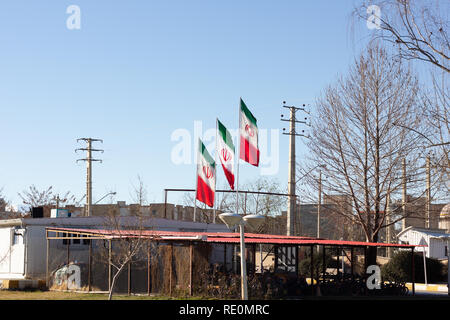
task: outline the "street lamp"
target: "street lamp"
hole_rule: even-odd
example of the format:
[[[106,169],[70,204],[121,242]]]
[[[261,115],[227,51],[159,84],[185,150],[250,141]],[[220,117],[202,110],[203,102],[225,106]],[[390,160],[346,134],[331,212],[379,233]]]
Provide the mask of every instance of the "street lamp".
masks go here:
[[[105,195],[99,200],[94,203],[94,205],[98,203],[106,197],[110,195],[116,195],[116,192],[110,192]]]
[[[246,263],[245,250],[245,243],[244,226],[246,225],[255,230],[264,222],[265,217],[261,215],[250,215],[242,216],[238,214],[232,213],[223,213],[218,216],[227,226],[228,228],[232,229],[239,224],[240,230],[240,245],[241,267],[241,300],[248,300],[247,279]]]

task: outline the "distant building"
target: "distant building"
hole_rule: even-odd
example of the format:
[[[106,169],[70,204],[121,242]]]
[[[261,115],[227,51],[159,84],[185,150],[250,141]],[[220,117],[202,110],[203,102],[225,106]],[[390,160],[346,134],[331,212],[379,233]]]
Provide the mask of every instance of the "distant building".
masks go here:
[[[194,207],[190,206],[175,205],[170,203],[152,203],[148,205],[128,204],[124,201],[118,201],[117,203],[111,204],[100,204],[92,205],[92,209],[91,216],[105,216],[113,213],[122,216],[127,216],[134,215],[139,212],[144,216],[174,220],[189,221],[194,221]],[[214,219],[214,209],[204,209],[197,206],[195,222],[210,223],[222,223],[217,217],[221,212],[217,209],[215,213],[217,219]],[[84,207],[77,207],[68,205],[63,209],[68,209],[72,217],[79,217],[84,216]]]
[[[343,215],[352,211],[351,201],[349,197],[344,195],[329,195],[324,197],[320,210],[320,238],[332,239],[337,240],[343,239],[345,240],[364,241],[365,237],[362,230],[358,225],[352,224],[350,220]],[[296,234],[300,236],[317,237],[318,227],[317,229],[318,203],[309,203],[307,204],[297,204],[297,211],[294,219]],[[284,226],[286,223],[286,211],[283,211],[280,219],[284,221]]]
[[[450,233],[450,204],[446,204],[442,209],[440,213],[439,222],[439,228],[442,229],[446,230],[447,233]]]
[[[427,214],[426,205],[427,201],[425,197],[421,197],[417,198],[408,195],[406,199],[406,203],[405,207],[406,215],[405,219],[402,222],[402,229],[412,226],[420,228],[427,228]],[[446,204],[438,204],[430,203],[430,215],[429,228],[434,229],[440,228],[439,227],[440,212]],[[399,215],[403,214],[402,204],[402,200],[398,200],[393,202],[391,207],[393,212]]]

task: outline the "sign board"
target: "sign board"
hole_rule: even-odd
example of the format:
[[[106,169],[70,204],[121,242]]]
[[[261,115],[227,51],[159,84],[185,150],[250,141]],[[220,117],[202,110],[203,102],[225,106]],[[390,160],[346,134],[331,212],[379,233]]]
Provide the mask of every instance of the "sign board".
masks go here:
[[[69,217],[71,216],[70,212],[66,209],[51,209],[51,218],[65,217]]]

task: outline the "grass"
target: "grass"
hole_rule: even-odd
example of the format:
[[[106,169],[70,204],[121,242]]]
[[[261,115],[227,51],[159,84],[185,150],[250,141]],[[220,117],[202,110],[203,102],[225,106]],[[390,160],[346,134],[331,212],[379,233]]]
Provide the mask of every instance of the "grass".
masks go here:
[[[49,291],[31,290],[33,291],[25,290],[0,290],[0,300],[108,300],[108,295],[100,293],[79,293],[71,292]],[[130,295],[132,296],[114,294],[112,298],[114,300],[200,300],[206,298],[197,296],[189,297],[172,297],[160,295],[146,296],[148,295]]]

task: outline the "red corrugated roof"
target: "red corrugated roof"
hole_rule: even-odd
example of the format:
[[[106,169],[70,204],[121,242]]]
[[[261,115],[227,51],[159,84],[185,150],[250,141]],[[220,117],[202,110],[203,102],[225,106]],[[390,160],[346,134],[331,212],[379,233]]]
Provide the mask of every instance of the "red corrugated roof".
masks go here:
[[[48,227],[47,230],[52,232],[79,233],[93,235],[108,239],[115,239],[123,237],[140,237],[157,239],[163,237],[167,237],[186,238],[187,241],[189,237],[201,236],[205,237],[204,241],[212,243],[240,243],[240,233],[218,233],[196,232],[182,232],[154,230],[117,230],[95,229],[63,228],[59,228]],[[362,242],[354,241],[330,240],[318,238],[265,234],[245,233],[245,242],[248,243],[298,245],[319,245],[342,246],[361,246],[384,247],[399,247],[410,248],[417,247],[414,245]],[[163,240],[172,240],[166,238]],[[175,241],[178,239],[172,239]]]
[[[384,247],[401,247],[408,248],[417,247],[414,245],[383,243],[362,242],[354,241],[347,241],[320,239],[277,239],[273,238],[269,239],[257,238],[249,238],[245,237],[245,243],[277,244],[294,245],[319,245],[342,246],[361,246]],[[221,243],[239,243],[240,239],[238,238],[230,238],[208,237],[206,241],[208,242]]]

